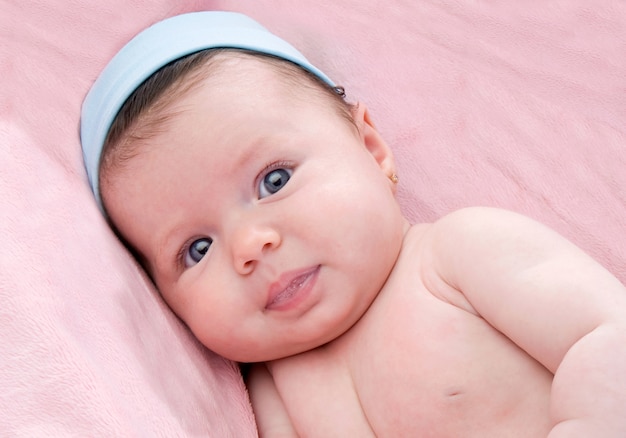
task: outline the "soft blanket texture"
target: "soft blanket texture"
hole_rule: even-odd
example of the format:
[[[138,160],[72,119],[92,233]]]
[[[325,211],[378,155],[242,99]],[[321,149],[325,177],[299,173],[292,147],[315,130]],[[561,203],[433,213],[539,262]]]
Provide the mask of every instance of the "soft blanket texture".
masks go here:
[[[615,274],[626,282],[626,171],[626,2],[581,0],[532,2],[380,1],[373,0],[315,1],[262,0],[257,2],[220,1],[128,0],[80,1],[0,0],[0,302],[0,436],[255,436],[256,430],[245,390],[236,366],[202,349],[170,311],[105,224],[90,193],[82,163],[78,136],[79,108],[86,91],[108,59],[138,30],[164,17],[191,10],[221,9],[245,12],[299,48],[310,60],[347,89],[349,99],[367,103],[379,129],[396,153],[400,177],[399,200],[411,221],[430,221],[451,210],[470,205],[499,206],[522,212],[550,225],[587,250]]]

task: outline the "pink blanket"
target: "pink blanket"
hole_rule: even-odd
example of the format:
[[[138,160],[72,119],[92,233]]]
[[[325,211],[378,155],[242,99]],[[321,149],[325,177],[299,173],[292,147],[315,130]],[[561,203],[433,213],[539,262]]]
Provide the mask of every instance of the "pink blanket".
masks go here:
[[[223,9],[245,12],[291,42],[347,90],[349,99],[367,103],[379,128],[397,154],[400,179],[399,200],[412,221],[429,221],[451,210],[470,205],[494,205],[519,211],[549,224],[591,253],[626,282],[626,30],[626,3],[620,0],[594,1],[497,2],[333,0],[263,0],[256,2],[222,1],[124,0],[84,1],[0,0],[0,301],[0,436],[256,436],[247,395],[236,366],[201,348],[170,311],[104,223],[88,190],[78,139],[79,110],[83,96],[105,62],[138,30],[163,17],[190,10]]]

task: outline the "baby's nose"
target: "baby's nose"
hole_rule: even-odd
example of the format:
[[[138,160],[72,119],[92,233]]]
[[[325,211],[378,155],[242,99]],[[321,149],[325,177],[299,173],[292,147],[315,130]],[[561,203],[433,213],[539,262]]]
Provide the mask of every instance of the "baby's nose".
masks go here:
[[[277,230],[269,226],[254,224],[243,224],[233,232],[232,247],[233,261],[236,271],[244,275],[253,271],[255,267],[270,250],[279,246],[281,242],[281,237]]]

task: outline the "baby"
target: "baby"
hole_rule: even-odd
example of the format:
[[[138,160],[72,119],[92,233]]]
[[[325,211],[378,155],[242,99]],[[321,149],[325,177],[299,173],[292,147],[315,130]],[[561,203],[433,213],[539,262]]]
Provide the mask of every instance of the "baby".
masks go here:
[[[626,289],[614,276],[569,242],[546,227],[511,212],[486,208],[472,208],[455,212],[431,224],[411,225],[403,216],[394,195],[398,179],[391,150],[376,130],[365,104],[346,104],[342,90],[293,48],[245,16],[226,12],[200,12],[170,18],[140,33],[109,63],[84,102],[81,132],[85,161],[96,200],[111,224],[150,275],[166,302],[206,347],[234,361],[252,364],[246,379],[261,436],[362,437],[626,437]]]

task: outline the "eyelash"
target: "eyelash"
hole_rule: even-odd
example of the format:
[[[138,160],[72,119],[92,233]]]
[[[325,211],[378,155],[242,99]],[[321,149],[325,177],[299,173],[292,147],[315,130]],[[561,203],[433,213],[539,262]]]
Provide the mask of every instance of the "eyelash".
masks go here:
[[[209,236],[196,236],[187,240],[182,246],[175,256],[175,263],[179,271],[184,271],[190,268],[185,265],[185,259],[190,248],[193,243],[197,240],[206,238],[212,241],[213,239]]]
[[[175,259],[176,261],[176,267],[177,265],[179,271],[184,271],[186,268],[185,264],[185,260],[186,254],[189,249],[190,245],[196,240],[198,239],[198,237],[194,237],[188,240],[187,240],[178,252]]]
[[[274,161],[276,162],[271,162],[266,165],[258,175],[254,182],[254,189],[258,196],[258,188],[260,183],[265,176],[275,169],[284,168],[293,170],[295,166],[293,162],[287,161]]]

